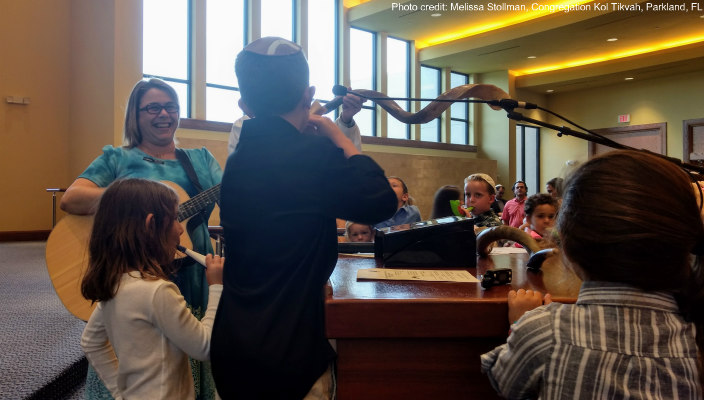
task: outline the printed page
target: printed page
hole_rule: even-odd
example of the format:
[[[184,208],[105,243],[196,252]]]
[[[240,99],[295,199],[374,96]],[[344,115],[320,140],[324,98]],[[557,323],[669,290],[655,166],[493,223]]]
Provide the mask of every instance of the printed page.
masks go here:
[[[360,269],[357,273],[357,280],[363,280],[367,279],[376,280],[393,280],[416,281],[451,282],[480,282],[466,270],[417,270],[395,269],[372,268],[370,269]]]

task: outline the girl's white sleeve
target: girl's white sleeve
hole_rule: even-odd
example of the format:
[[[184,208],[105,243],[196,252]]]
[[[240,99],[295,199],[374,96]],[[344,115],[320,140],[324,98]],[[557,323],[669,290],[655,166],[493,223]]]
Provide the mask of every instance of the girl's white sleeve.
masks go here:
[[[118,368],[118,361],[112,346],[109,341],[103,319],[102,304],[99,303],[93,312],[83,332],[81,339],[81,345],[85,353],[88,360],[95,370],[102,381],[115,399],[123,399],[117,386]]]
[[[198,360],[205,361],[209,360],[210,341],[215,315],[223,286],[219,284],[209,286],[208,306],[205,314],[200,322],[190,311],[184,299],[174,283],[164,282],[154,294],[153,303],[154,313],[153,317],[154,323],[171,342],[191,357]]]

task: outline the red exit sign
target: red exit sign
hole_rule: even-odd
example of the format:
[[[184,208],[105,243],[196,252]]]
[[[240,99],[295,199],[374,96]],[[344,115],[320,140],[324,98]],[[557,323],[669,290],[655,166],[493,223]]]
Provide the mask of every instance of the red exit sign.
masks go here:
[[[618,122],[621,123],[625,123],[630,122],[630,114],[624,114],[622,115],[618,115]]]

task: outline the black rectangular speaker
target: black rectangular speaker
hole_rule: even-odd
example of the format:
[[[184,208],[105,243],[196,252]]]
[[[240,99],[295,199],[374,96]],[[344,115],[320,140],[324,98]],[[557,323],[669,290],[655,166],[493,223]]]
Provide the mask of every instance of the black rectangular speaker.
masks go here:
[[[375,237],[374,248],[375,257],[383,260],[384,266],[393,267],[443,267],[468,268],[476,266],[476,240],[473,219],[461,217],[446,217],[443,218],[384,228],[377,230]]]

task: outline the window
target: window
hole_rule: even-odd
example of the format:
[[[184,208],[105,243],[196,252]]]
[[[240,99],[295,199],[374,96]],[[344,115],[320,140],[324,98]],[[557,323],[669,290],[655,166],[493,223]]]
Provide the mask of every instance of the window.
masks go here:
[[[387,95],[390,97],[409,97],[409,69],[410,59],[408,42],[402,40],[391,38],[387,38]],[[410,139],[410,125],[401,122],[390,116],[387,118],[387,137],[391,138]],[[410,106],[409,101],[396,101],[402,108],[408,111]]]
[[[435,99],[440,95],[441,79],[441,71],[437,68],[421,65],[420,72],[421,76],[420,81],[421,89],[420,98]],[[440,142],[440,116],[438,118],[425,124],[420,125],[421,135],[420,140],[425,141]],[[421,108],[425,107],[431,102],[425,101],[421,103]]]
[[[323,101],[330,101],[333,97],[332,88],[338,81],[336,74],[337,57],[336,46],[336,24],[336,2],[328,0],[308,0],[308,21],[315,21],[308,24],[308,50],[307,55],[310,68],[310,84],[316,87],[315,97]]]
[[[262,20],[248,21],[246,9],[258,4],[252,0],[143,0],[143,74],[145,78],[156,77],[165,80],[177,90],[183,118],[204,118],[211,121],[232,122],[243,115],[237,104],[239,97],[238,83],[234,71],[235,57],[247,42],[246,26],[253,23],[262,36],[278,36],[293,40],[296,24],[294,0],[260,0]],[[308,19],[316,22],[309,25],[308,56],[311,73],[311,84],[316,86],[318,95],[321,99],[328,100],[332,98],[332,86],[337,82],[336,71],[336,2],[328,0],[308,0]],[[205,57],[197,58],[195,50],[195,46],[205,46]],[[204,15],[205,27],[194,26],[200,21],[192,15]],[[193,70],[206,72],[195,75]]]
[[[540,140],[540,129],[536,127],[532,126],[517,124],[516,127],[516,174],[517,180],[521,180],[525,182],[528,188],[529,195],[540,192],[539,182]]]
[[[207,0],[206,7],[206,109],[205,115],[207,120],[232,122],[243,115],[237,103],[240,97],[234,67],[235,57],[244,46],[244,30],[242,25],[233,21],[244,21],[244,0]]]
[[[316,87],[316,98],[323,103],[333,99],[332,87],[343,80],[340,71],[349,71],[349,86],[354,89],[378,90],[376,74],[381,70],[386,72],[386,94],[392,97],[411,97],[411,78],[420,83],[420,97],[435,98],[441,93],[441,69],[421,65],[421,77],[416,77],[411,66],[413,44],[391,36],[386,38],[386,66],[381,66],[376,57],[377,33],[350,27],[349,37],[351,57],[346,57],[350,64],[343,69],[339,65],[338,35],[341,0],[143,0],[143,76],[160,78],[172,85],[178,94],[181,108],[181,117],[218,122],[233,122],[243,115],[237,104],[240,97],[238,84],[234,69],[236,55],[252,38],[247,35],[280,36],[302,43],[310,66],[310,84]],[[376,104],[368,100],[355,118],[362,134],[368,136],[384,135],[389,138],[412,139],[413,127],[389,117],[385,125],[377,127]],[[469,127],[468,109],[466,105],[458,104],[452,106],[452,115],[448,142],[455,144],[467,144]],[[441,139],[441,118],[420,126],[420,140],[438,143]],[[453,85],[466,83],[468,79],[466,75],[452,72]],[[412,103],[400,100],[397,104],[411,112]],[[212,124],[210,129],[221,129],[223,125]],[[421,107],[425,106],[430,102],[422,102]],[[302,38],[295,37],[301,32]]]
[[[355,55],[350,60],[350,84],[352,88],[367,89],[376,90],[375,81],[375,34],[370,32],[354,28],[350,28],[350,53]],[[363,106],[362,110],[355,116],[355,120],[359,127],[362,135],[376,136],[376,122],[375,107],[373,103],[367,102]]]
[[[188,27],[190,2],[186,0],[144,0],[143,9],[143,73],[145,78],[156,77],[168,82],[177,92],[182,111],[181,116],[190,116],[190,88],[191,80],[188,60],[191,56],[190,52]]]
[[[450,130],[450,143],[455,144],[469,144],[469,136],[468,103],[460,102],[456,102],[452,104],[450,112],[451,117]],[[468,75],[454,72],[451,72],[451,88],[453,88],[467,84],[468,84]]]
[[[261,37],[274,36],[281,37],[295,42],[293,35],[293,0],[261,0]]]

